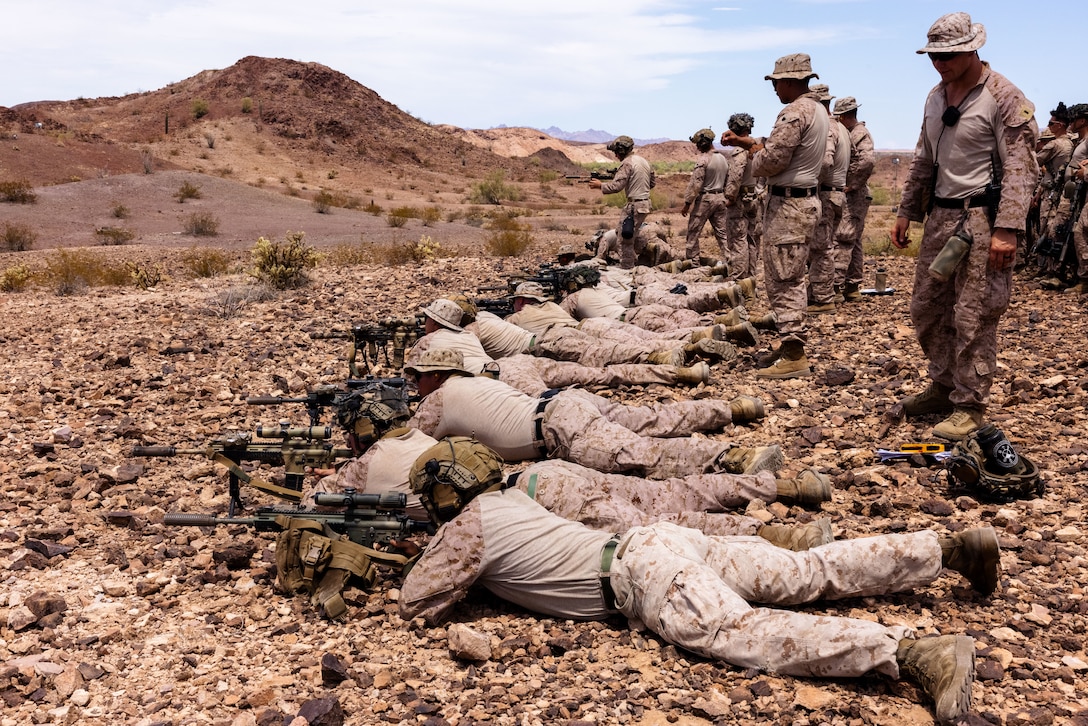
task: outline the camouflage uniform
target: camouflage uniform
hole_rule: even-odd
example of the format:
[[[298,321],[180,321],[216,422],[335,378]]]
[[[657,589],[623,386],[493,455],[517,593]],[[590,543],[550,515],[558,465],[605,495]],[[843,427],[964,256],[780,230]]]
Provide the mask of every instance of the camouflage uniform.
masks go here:
[[[792,196],[799,191],[815,190],[825,154],[829,130],[829,116],[815,93],[806,93],[785,107],[778,116],[770,136],[765,141],[765,147],[753,156],[753,174],[766,176],[770,195],[765,212],[762,244],[766,292],[776,317],[778,330],[790,339],[803,336],[807,299],[805,273],[808,251],[814,240],[821,209],[818,196]]]
[[[868,210],[872,200],[868,182],[875,166],[874,142],[864,123],[859,121],[849,130],[851,146],[850,159],[846,180],[846,199],[841,221],[835,235],[837,244],[836,251],[834,284],[841,287],[846,285],[859,286],[863,282],[864,263],[863,236]]]
[[[920,344],[929,361],[930,380],[951,389],[949,399],[956,408],[984,412],[997,366],[997,325],[1009,302],[1013,276],[1012,264],[1000,271],[989,268],[991,230],[985,206],[963,207],[990,182],[991,159],[996,159],[1004,171],[1000,201],[994,227],[1014,230],[1022,236],[1037,176],[1034,147],[1037,130],[1032,105],[1016,86],[985,64],[978,84],[960,105],[960,121],[950,128],[940,120],[948,105],[943,84],[936,86],[927,97],[921,134],[904,188],[898,216],[914,221],[926,220],[917,261],[910,311]],[[928,273],[928,268],[961,221],[974,242],[968,256],[947,282],[939,282]],[[932,188],[937,205],[927,215],[925,200]],[[934,178],[937,163],[941,172]]]
[[[658,479],[720,470],[719,457],[732,446],[726,442],[684,436],[697,429],[721,429],[731,418],[729,403],[719,401],[717,406],[677,406],[639,411],[609,404],[605,400],[577,390],[560,391],[550,398],[532,398],[501,382],[488,379],[453,376],[421,401],[409,425],[437,439],[450,435],[473,436],[508,462],[553,457],[570,460],[601,471],[636,474]],[[679,438],[663,438],[641,435],[624,424],[649,432]]]
[[[686,188],[684,196],[685,205],[692,208],[688,219],[686,259],[698,260],[700,256],[700,247],[699,238],[705,223],[709,221],[724,260],[728,252],[727,213],[725,186],[729,171],[729,162],[723,154],[714,149],[699,156]]]
[[[850,157],[850,136],[846,128],[832,118],[829,125],[828,146],[823,169],[820,178],[819,196],[821,204],[821,214],[809,255],[808,267],[809,281],[808,297],[811,302],[820,305],[834,302],[835,234],[841,219],[845,202],[845,186]]]
[[[632,343],[640,341],[655,341],[659,348],[677,345],[680,341],[687,342],[699,326],[666,329],[661,331],[650,330],[615,319],[598,317],[581,320],[575,319],[561,306],[553,302],[545,302],[534,304],[527,304],[519,311],[507,317],[506,321],[539,335],[556,326],[577,328],[580,332],[601,340],[612,340],[622,343]]]
[[[736,280],[756,276],[759,257],[760,233],[764,211],[764,197],[761,192],[760,180],[752,173],[751,155],[744,149],[736,147],[731,149],[729,176],[726,187],[727,211],[727,221],[728,251],[725,256],[730,276]]]
[[[608,570],[602,572],[603,552],[613,535],[552,515],[517,489],[481,494],[439,531],[403,582],[399,604],[401,617],[407,621],[420,616],[432,625],[441,622],[476,583],[502,598],[542,614],[563,619],[599,620],[620,612],[681,648],[738,666],[792,675],[830,677],[861,676],[875,671],[898,678],[897,648],[901,639],[916,637],[907,626],[886,626],[869,620],[826,616],[748,605],[793,606],[819,600],[874,596],[926,586],[942,571],[941,549],[936,532],[884,535],[835,542],[798,553],[782,549],[756,537],[716,537],[666,522],[632,528],[621,534]]]
[[[650,191],[656,184],[655,174],[649,162],[639,155],[632,153],[624,158],[614,178],[602,183],[601,190],[603,194],[626,193],[627,203],[623,210],[624,216],[634,216],[635,237],[630,240],[620,239],[620,266],[626,268],[634,267],[638,256],[645,244],[642,237],[637,233],[652,209],[650,198]],[[623,220],[616,230],[618,236]]]
[[[676,251],[669,243],[665,232],[657,225],[651,222],[646,222],[636,229],[636,238],[634,246],[636,253],[636,265],[654,266],[678,259],[683,259],[683,255]],[[608,259],[619,260],[621,256],[621,237],[614,228],[599,233],[596,237],[596,260],[606,263]]]
[[[1038,199],[1040,227],[1044,230],[1048,228],[1050,219],[1058,205],[1067,170],[1074,148],[1073,142],[1066,136],[1052,138],[1037,154],[1037,162],[1040,168],[1040,178],[1036,193]]]
[[[565,297],[560,306],[573,317],[579,320],[604,317],[627,323],[649,331],[674,333],[678,329],[691,329],[711,324],[710,320],[691,309],[657,304],[626,306],[617,301],[616,297],[605,290],[587,287],[576,291]]]

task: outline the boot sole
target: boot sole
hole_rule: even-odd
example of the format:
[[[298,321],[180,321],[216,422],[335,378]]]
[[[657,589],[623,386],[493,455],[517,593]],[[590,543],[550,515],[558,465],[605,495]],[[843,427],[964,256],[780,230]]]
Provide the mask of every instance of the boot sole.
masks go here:
[[[1000,576],[1000,547],[996,532],[992,527],[984,527],[967,533],[972,543],[973,548],[977,548],[979,562],[982,566],[980,572],[969,578],[974,589],[984,595],[990,595],[996,590]]]
[[[743,470],[742,474],[754,474],[763,471],[777,472],[784,465],[784,456],[780,447],[776,445],[767,447]]]
[[[975,649],[973,639],[968,636],[955,636],[955,670],[952,683],[958,685],[945,691],[935,705],[935,714],[939,724],[953,724],[969,712],[971,700],[971,688],[975,675]]]

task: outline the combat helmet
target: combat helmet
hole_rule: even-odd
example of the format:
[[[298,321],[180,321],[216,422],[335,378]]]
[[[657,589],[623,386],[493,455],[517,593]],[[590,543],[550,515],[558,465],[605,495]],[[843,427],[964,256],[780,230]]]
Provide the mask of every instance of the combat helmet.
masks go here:
[[[336,412],[337,422],[344,430],[353,448],[361,452],[391,431],[404,425],[411,415],[403,388],[399,388],[380,382],[375,382],[362,388],[354,390],[338,400]]]
[[[735,113],[728,118],[727,126],[730,130],[737,134],[750,132],[754,126],[754,119],[750,114],[744,113]]]
[[[454,519],[473,499],[481,494],[502,488],[504,480],[502,474],[502,460],[494,451],[473,438],[461,436],[450,436],[441,440],[421,454],[414,463],[409,474],[409,482],[413,493],[418,495],[422,504],[435,524],[439,525]]]
[[[606,146],[606,149],[617,154],[628,154],[634,149],[634,141],[630,136],[624,135],[620,135]]]
[[[688,139],[697,146],[712,145],[716,137],[715,133],[710,128],[702,128],[694,134]]]

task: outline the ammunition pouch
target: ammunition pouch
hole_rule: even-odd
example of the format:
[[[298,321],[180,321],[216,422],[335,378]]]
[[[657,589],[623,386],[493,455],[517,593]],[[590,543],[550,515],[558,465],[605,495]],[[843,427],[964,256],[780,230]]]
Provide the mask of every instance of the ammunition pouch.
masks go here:
[[[624,239],[631,239],[634,237],[635,229],[635,222],[634,215],[633,213],[626,216],[623,220],[621,226],[621,237]]]

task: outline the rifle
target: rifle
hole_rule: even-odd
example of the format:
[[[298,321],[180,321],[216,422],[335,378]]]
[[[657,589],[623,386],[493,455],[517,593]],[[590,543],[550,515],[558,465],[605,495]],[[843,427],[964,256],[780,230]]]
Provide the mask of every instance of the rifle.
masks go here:
[[[565,179],[578,180],[578,183],[587,183],[592,179],[604,181],[613,179],[618,171],[618,167],[608,169],[592,170],[589,175],[573,174],[569,174],[565,175]]]
[[[364,370],[369,373],[371,362],[377,362],[379,346],[385,360],[385,364],[399,370],[403,366],[405,352],[426,333],[422,322],[417,317],[403,319],[389,318],[372,325],[354,324],[350,331],[310,332],[311,339],[348,339],[352,341],[352,348],[348,357],[349,372],[355,378],[362,377],[356,365],[357,354],[361,350],[363,354]],[[390,360],[389,349],[391,343],[394,356]]]
[[[1084,180],[1075,181],[1069,180],[1065,193],[1070,199],[1070,209],[1068,217],[1058,226],[1053,237],[1048,235],[1039,240],[1034,253],[1040,257],[1051,259],[1056,270],[1056,275],[1061,278],[1072,278],[1071,270],[1076,264],[1073,236],[1075,227],[1088,195],[1088,183]]]
[[[478,298],[472,301],[476,306],[478,310],[489,312],[499,317],[504,318],[514,314],[513,298]]]
[[[173,446],[134,446],[129,456],[144,457],[203,456],[225,466],[229,473],[229,513],[232,517],[236,509],[244,506],[240,493],[240,482],[245,483],[277,497],[296,502],[301,500],[306,468],[327,467],[339,459],[354,458],[354,452],[345,448],[337,448],[323,442],[332,436],[332,426],[293,427],[283,423],[270,426],[259,425],[256,432],[257,438],[276,439],[280,441],[254,442],[248,433],[228,434],[211,442],[203,448],[181,448]],[[282,487],[252,475],[242,469],[242,461],[252,461],[284,467],[285,481]]]
[[[316,493],[315,504],[320,507],[338,507],[340,511],[294,508],[263,508],[256,510],[252,517],[218,517],[213,514],[185,513],[166,513],[164,523],[169,526],[199,526],[240,525],[252,527],[257,531],[280,531],[286,518],[301,518],[317,522],[339,534],[347,535],[352,542],[371,548],[401,539],[417,532],[434,533],[434,527],[428,522],[420,522],[410,519],[405,513],[407,496],[399,492],[386,492],[379,494],[358,493],[350,489],[342,493]]]
[[[402,377],[383,377],[368,376],[364,378],[348,379],[344,383],[348,390],[343,389],[335,385],[323,385],[315,388],[304,397],[252,396],[245,399],[248,405],[270,406],[291,403],[300,403],[305,405],[312,426],[320,425],[323,409],[331,407],[336,407],[339,420],[339,410],[352,401],[360,399],[404,404],[405,410],[411,399],[406,390],[406,379]]]

